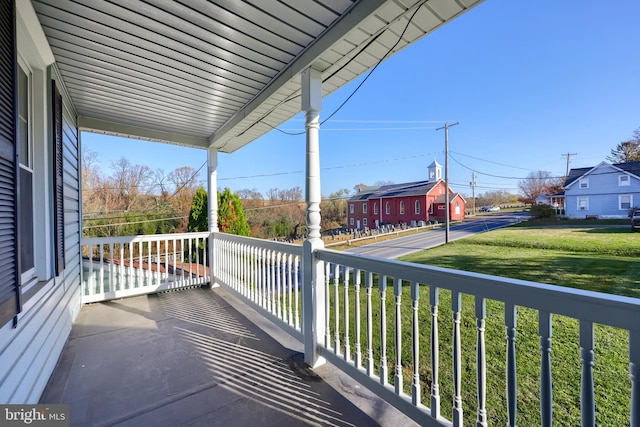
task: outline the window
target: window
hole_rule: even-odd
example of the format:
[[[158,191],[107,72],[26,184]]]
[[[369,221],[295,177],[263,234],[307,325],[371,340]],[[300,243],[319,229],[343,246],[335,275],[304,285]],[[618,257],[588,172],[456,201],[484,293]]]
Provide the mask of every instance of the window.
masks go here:
[[[353,214],[354,212],[354,204],[350,204],[350,213]]]
[[[386,202],[385,207],[385,211],[388,216],[390,213],[390,203],[388,202]]]
[[[589,187],[589,178],[581,178],[579,181],[579,188],[582,189],[588,189]]]
[[[373,208],[373,212],[374,214],[378,214],[378,207],[377,203],[374,203]]]
[[[366,214],[368,209],[368,207],[367,203],[364,203],[362,206],[362,213]]]
[[[363,225],[366,226],[368,225],[368,220],[367,218],[363,218]]]
[[[352,225],[353,227],[354,223],[354,218],[350,218],[350,225]]]
[[[415,202],[415,214],[420,214],[420,202],[421,201],[417,200]]]
[[[406,214],[405,213],[405,205],[404,201],[400,201],[400,205],[399,207],[401,216],[402,215]]]
[[[431,203],[429,206],[429,213],[432,214],[434,213],[434,203]]]
[[[20,263],[20,272],[23,284],[28,281],[35,275],[34,236],[34,216],[33,185],[34,177],[33,158],[31,90],[31,72],[27,67],[20,64],[18,68],[18,122],[17,135],[19,170],[19,199]]]
[[[630,184],[630,176],[628,175],[620,175],[618,178],[619,183],[617,184],[620,186],[629,186]]]
[[[578,197],[577,200],[577,209],[581,211],[585,211],[589,210],[589,198],[587,197]]]
[[[633,205],[633,196],[631,195],[619,195],[619,209],[622,210],[629,210]]]

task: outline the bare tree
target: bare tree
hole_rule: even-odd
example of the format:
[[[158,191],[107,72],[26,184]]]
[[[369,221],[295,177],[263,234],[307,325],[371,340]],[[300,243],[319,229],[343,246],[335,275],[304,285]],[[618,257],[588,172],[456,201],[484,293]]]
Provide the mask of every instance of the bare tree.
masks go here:
[[[518,186],[521,192],[521,196],[520,201],[526,204],[534,204],[537,197],[544,193],[548,192],[552,185],[554,180],[550,172],[546,171],[539,171],[541,170],[532,172],[524,179],[518,182]]]
[[[113,173],[110,178],[111,185],[119,192],[121,204],[120,208],[125,211],[130,211],[139,200],[141,195],[148,194],[152,174],[151,170],[148,166],[131,164],[126,158],[122,157],[117,161],[113,162],[111,166]]]

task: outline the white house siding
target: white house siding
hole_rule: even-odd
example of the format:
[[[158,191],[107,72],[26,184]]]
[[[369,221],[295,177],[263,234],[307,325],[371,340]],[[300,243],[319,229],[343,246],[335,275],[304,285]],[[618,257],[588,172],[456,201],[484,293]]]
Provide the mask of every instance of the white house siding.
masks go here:
[[[80,308],[80,184],[79,137],[74,110],[65,92],[61,90],[63,97],[64,190],[65,240],[65,269],[58,277],[54,277],[52,261],[46,262],[49,278],[42,281],[41,286],[35,294],[23,302],[22,312],[18,314],[18,321],[15,327],[11,321],[0,327],[0,403],[37,403],[56,364],[70,332],[72,324]],[[63,89],[54,68],[41,70],[44,86],[49,94],[51,76],[57,80],[56,86]],[[46,216],[53,223],[51,204],[41,200],[42,204],[36,203],[36,209],[48,209]],[[34,106],[46,111],[47,118],[51,115],[50,100],[45,106],[39,105]],[[40,145],[51,161],[52,150],[47,151],[46,147],[52,145],[50,141]],[[37,235],[38,242],[52,242],[53,238]],[[31,7],[29,2],[23,2],[17,13],[24,12],[25,5]],[[44,194],[52,195],[52,179]],[[48,257],[53,258],[53,246],[46,251]],[[51,119],[46,130],[50,136]],[[28,17],[22,22],[34,23]],[[46,228],[52,232],[53,226]],[[37,156],[44,155],[40,151]]]
[[[587,217],[596,216],[600,218],[627,218],[628,210],[619,208],[619,195],[632,195],[632,206],[640,206],[640,179],[634,176],[630,176],[630,186],[619,186],[618,177],[626,173],[610,165],[604,164],[597,167],[585,176],[588,180],[588,188],[581,189],[578,179],[565,190],[566,204],[566,217],[583,219]],[[588,210],[578,210],[578,197],[588,197]]]

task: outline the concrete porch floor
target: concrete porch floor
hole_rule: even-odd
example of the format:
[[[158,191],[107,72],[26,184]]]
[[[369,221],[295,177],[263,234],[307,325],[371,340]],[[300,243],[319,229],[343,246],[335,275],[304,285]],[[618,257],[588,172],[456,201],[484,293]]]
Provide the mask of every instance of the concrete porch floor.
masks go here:
[[[309,425],[352,426],[410,426],[416,424],[328,363],[310,371],[303,363],[302,344],[222,289],[195,288],[175,292],[129,298],[83,306],[56,368],[41,398],[41,403],[62,403],[70,405],[71,426],[286,426]]]

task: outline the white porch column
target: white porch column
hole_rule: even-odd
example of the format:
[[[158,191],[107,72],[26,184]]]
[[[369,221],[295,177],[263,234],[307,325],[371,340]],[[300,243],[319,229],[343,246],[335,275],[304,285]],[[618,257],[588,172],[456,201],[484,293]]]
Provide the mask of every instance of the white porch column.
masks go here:
[[[208,151],[208,184],[207,188],[208,212],[209,244],[208,254],[211,282],[212,287],[216,286],[215,261],[215,240],[213,237],[212,233],[218,232],[218,212],[217,189],[217,176],[218,152],[216,148],[210,147]]]
[[[317,356],[317,344],[324,342],[325,314],[324,287],[324,272],[323,263],[316,260],[314,254],[317,249],[322,249],[324,245],[320,233],[320,209],[321,195],[319,149],[319,116],[322,106],[321,72],[308,68],[302,72],[302,109],[305,113],[306,143],[306,172],[305,199],[307,206],[306,220],[307,224],[307,238],[303,244],[303,328],[305,351],[305,362],[313,367],[321,364],[325,361]]]

